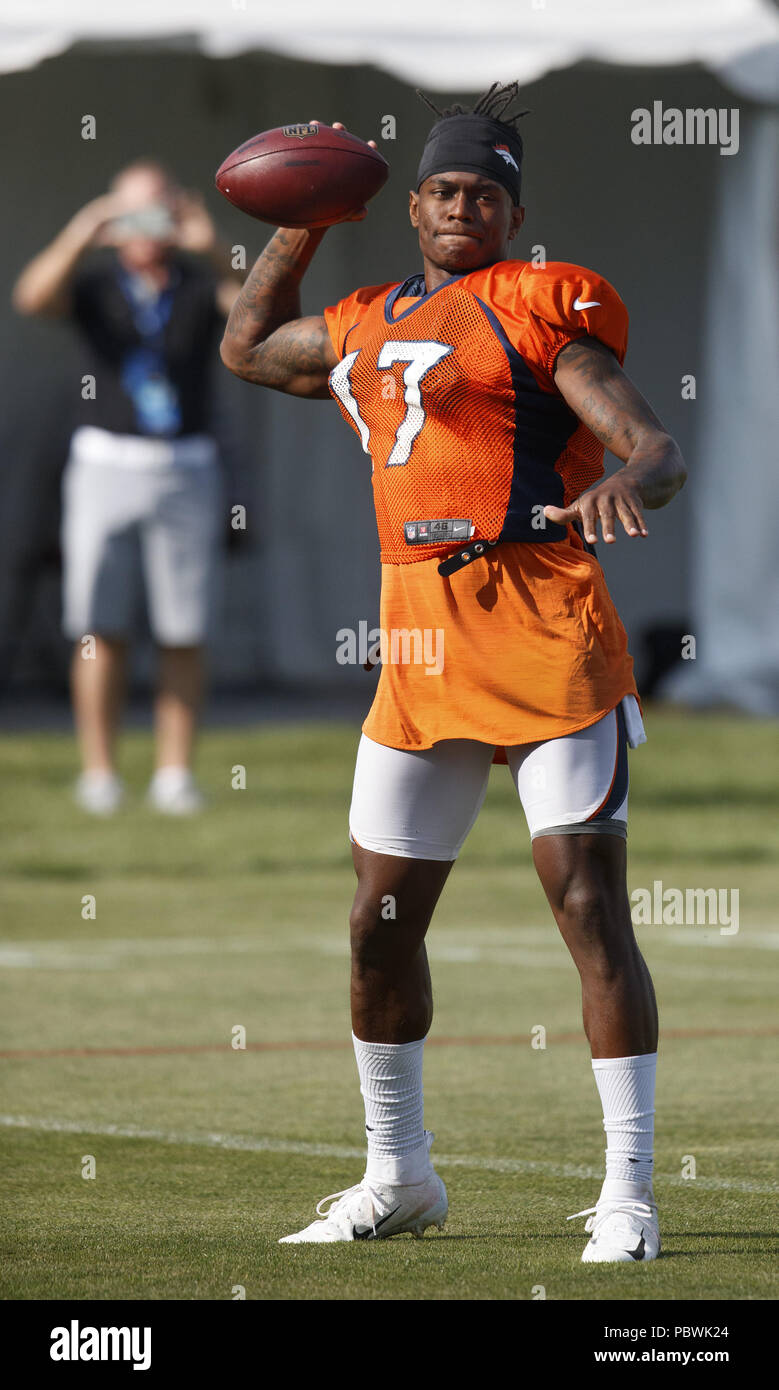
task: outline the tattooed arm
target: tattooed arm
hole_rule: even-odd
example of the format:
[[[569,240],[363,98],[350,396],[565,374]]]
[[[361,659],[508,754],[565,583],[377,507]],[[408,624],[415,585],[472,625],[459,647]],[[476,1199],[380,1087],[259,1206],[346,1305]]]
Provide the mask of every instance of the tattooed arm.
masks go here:
[[[230,313],[221,347],[221,359],[232,372],[243,379],[294,395],[321,398],[329,397],[327,382],[329,372],[337,361],[323,317],[301,317],[300,282],[326,229],[304,230],[280,228],[260,255],[235,302]]]
[[[641,509],[654,509],[666,505],[681,487],[688,476],[679,448],[621,368],[611,350],[594,338],[585,336],[567,345],[558,355],[554,382],[577,416],[608,449],[624,462],[624,468],[595,486],[566,508],[547,506],[544,510],[549,520],[562,524],[580,519],[587,542],[595,542],[597,522],[601,523],[604,542],[614,542],[617,518],[631,537],[648,535]]]
[[[221,347],[221,359],[233,373],[246,380],[293,395],[329,400],[328,377],[337,360],[323,316],[300,317],[300,282],[327,228],[314,229],[279,229],[259,258],[231,309]],[[364,206],[345,217],[343,221],[362,221],[368,212]],[[342,122],[333,122],[333,130],[346,130]],[[367,144],[376,150],[376,141],[369,140]]]

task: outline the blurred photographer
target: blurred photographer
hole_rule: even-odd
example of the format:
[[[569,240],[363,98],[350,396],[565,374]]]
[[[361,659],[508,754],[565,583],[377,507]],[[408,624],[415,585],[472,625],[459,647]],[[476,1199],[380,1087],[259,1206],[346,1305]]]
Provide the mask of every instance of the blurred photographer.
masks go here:
[[[49,246],[26,266],[13,289],[13,305],[21,314],[66,317],[76,325],[81,341],[77,419],[63,480],[63,549],[64,631],[75,643],[71,672],[72,699],[84,770],[75,786],[78,803],[92,814],[112,814],[122,802],[123,788],[115,768],[115,745],[125,682],[126,655],[143,589],[159,662],[155,707],[156,767],[149,790],[150,803],[161,812],[187,815],[203,803],[189,767],[204,683],[204,645],[208,629],[221,524],[221,492],[216,445],[209,433],[210,374],[222,328],[241,283],[199,197],[179,189],[160,164],[142,159],[118,172],[108,192],[80,209]]]

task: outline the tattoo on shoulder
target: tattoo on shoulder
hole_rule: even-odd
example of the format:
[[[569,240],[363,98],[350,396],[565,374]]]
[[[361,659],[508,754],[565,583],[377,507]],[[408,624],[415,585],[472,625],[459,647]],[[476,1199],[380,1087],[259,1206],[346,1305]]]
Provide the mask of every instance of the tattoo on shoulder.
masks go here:
[[[559,386],[567,402],[579,417],[603,443],[620,457],[636,445],[641,434],[649,427],[663,428],[648,404],[622,370],[613,351],[598,340],[585,336],[566,346],[558,355],[557,361],[561,369]]]
[[[598,339],[588,336],[583,336],[567,344],[558,354],[557,366],[564,361],[566,367],[572,368],[585,379],[598,380],[602,378],[605,369],[618,365],[616,356],[612,349]]]

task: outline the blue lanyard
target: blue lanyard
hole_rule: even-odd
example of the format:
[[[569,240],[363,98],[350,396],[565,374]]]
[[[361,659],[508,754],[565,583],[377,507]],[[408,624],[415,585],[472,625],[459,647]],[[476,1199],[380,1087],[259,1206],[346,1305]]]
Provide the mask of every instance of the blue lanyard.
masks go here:
[[[119,272],[120,287],[130,307],[135,327],[145,346],[162,354],[164,339],[164,332],[171,315],[176,281],[178,277],[174,269],[170,271],[173,282],[158,294],[154,296],[143,294],[139,277],[121,268]]]
[[[119,272],[120,287],[130,307],[134,323],[141,342],[124,353],[121,372],[121,383],[133,405],[137,425],[141,433],[154,436],[173,437],[181,427],[182,419],[181,406],[177,391],[170,378],[164,347],[164,333],[171,314],[175,288],[180,278],[176,270],[172,271],[172,283],[156,295],[145,295],[139,278],[121,268]]]

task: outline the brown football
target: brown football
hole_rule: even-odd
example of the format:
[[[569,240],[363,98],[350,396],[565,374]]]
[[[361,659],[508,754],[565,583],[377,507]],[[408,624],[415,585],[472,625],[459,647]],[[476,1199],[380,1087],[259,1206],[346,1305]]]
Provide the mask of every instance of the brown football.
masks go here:
[[[390,169],[383,156],[355,135],[323,124],[304,123],[276,128],[252,137],[229,155],[219,167],[215,180],[217,189],[236,207],[258,219],[276,226],[295,228],[316,228],[340,221],[363,206],[384,185]]]

